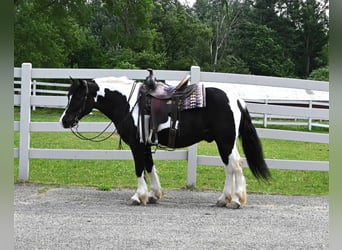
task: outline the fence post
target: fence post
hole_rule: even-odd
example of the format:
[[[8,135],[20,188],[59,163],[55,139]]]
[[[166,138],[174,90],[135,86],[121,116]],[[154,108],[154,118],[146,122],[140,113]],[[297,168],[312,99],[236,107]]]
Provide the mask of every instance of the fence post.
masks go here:
[[[190,187],[196,187],[197,164],[197,150],[198,146],[199,145],[195,144],[189,147],[188,148],[188,155],[187,174],[187,186]],[[200,67],[198,66],[192,66],[191,69],[191,84],[201,83],[200,82]]]
[[[312,129],[312,119],[313,118],[309,117],[308,122],[308,128],[310,132]],[[309,103],[309,109],[312,109],[312,101],[310,98]]]
[[[197,143],[189,147],[188,148],[188,158],[187,163],[188,161],[187,168],[187,187],[196,187],[196,183],[197,167],[197,151],[198,145]]]
[[[264,115],[263,122],[264,128],[267,128],[268,124],[268,116],[265,112]],[[265,105],[268,105],[268,99],[265,99]]]
[[[191,66],[191,73],[190,71],[191,79],[191,84],[192,84],[196,83],[195,84],[200,82],[200,67],[198,66]]]
[[[32,96],[36,96],[37,84],[36,80],[35,79],[32,83]],[[32,110],[35,111],[36,110],[36,106],[32,106]]]
[[[20,113],[20,134],[19,157],[19,181],[27,181],[29,178],[29,160],[30,138],[30,130],[31,102],[30,98],[31,94],[31,73],[32,67],[31,63],[23,63],[21,70],[21,90]]]

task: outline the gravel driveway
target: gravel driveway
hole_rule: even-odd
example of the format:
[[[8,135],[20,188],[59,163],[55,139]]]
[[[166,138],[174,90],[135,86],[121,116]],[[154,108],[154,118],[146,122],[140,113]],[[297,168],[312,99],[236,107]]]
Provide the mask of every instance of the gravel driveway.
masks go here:
[[[14,215],[15,249],[240,249],[328,249],[329,234],[328,227],[328,197],[310,197],[249,194],[246,207],[236,210],[212,206],[221,193],[218,192],[201,192],[185,190],[166,190],[163,198],[159,204],[143,206],[130,206],[126,205],[127,200],[132,196],[135,190],[125,190],[99,191],[94,188],[70,187],[46,188],[35,185],[15,185],[15,208]]]

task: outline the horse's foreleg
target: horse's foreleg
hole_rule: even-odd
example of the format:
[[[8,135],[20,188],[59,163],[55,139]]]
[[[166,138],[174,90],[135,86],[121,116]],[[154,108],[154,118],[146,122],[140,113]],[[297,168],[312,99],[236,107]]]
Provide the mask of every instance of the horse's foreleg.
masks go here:
[[[131,198],[128,202],[129,205],[138,205],[142,204],[146,205],[146,204],[148,200],[148,190],[144,175],[145,162],[144,151],[144,144],[138,144],[131,146],[134,161],[136,174],[138,182],[137,185],[138,186],[136,192]]]
[[[153,166],[151,172],[148,173],[150,178],[151,185],[151,189],[148,202],[151,204],[153,204],[157,202],[161,197],[162,196],[162,192],[160,183],[159,179],[155,166]]]
[[[140,177],[138,177],[138,186],[136,192],[131,198],[128,202],[128,205],[140,205],[141,203],[144,205],[146,205],[148,200],[148,190],[146,182],[144,177],[144,173],[143,171]]]
[[[150,179],[151,186],[151,190],[149,194],[149,198],[148,201],[151,205],[155,203],[160,199],[162,195],[162,191],[159,179],[156,168],[155,168],[153,160],[151,151],[151,147],[147,145],[145,148],[145,167],[149,175]]]

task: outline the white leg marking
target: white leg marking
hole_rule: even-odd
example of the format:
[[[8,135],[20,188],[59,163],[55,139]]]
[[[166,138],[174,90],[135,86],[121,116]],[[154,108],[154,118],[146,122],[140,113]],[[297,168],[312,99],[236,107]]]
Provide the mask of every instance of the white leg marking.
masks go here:
[[[243,188],[242,195],[242,196],[240,200],[242,205],[246,205],[247,201],[247,190],[245,177],[242,175]],[[242,166],[242,162],[241,160],[241,164]]]
[[[225,167],[226,177],[225,184],[222,195],[219,198],[217,202],[217,206],[225,206],[232,202],[235,207],[240,207],[241,204],[245,204],[247,199],[245,178],[242,171],[242,161],[235,145],[232,152],[229,156],[229,163]]]
[[[245,177],[243,176],[242,163],[243,163],[241,158],[236,148],[237,147],[234,147],[230,156],[230,162],[232,165],[233,170],[233,174],[235,178],[235,187],[234,194],[232,200],[235,203],[239,205],[247,203],[246,202],[246,198],[247,200],[246,193],[246,186]]]
[[[144,178],[144,172],[143,172],[141,177],[138,178],[138,187],[136,193],[132,196],[130,202],[129,200],[129,204],[138,204],[142,203],[142,204],[146,205],[148,198],[148,190],[147,185]]]
[[[161,199],[162,193],[161,187],[159,179],[155,166],[153,166],[152,169],[151,173],[149,173],[150,181],[151,181],[151,185],[150,198],[157,200]]]
[[[217,202],[217,206],[226,206],[228,202],[229,203],[230,203],[232,199],[232,185],[234,181],[233,170],[231,165],[229,161],[229,165],[225,165],[225,169],[226,177],[223,192],[221,196],[219,198]]]
[[[59,122],[63,128],[63,125],[62,120],[65,115],[66,111],[65,109],[63,113],[60,117]]]

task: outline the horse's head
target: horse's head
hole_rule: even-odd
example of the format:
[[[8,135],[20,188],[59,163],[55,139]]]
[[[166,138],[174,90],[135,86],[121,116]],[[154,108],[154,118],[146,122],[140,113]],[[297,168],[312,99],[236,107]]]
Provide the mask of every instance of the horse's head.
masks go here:
[[[94,82],[80,79],[72,79],[72,83],[69,90],[68,95],[68,102],[67,106],[60,119],[61,124],[65,128],[71,128],[77,125],[80,119],[91,112],[94,106],[95,102],[94,97],[95,99],[98,89],[98,87]]]

